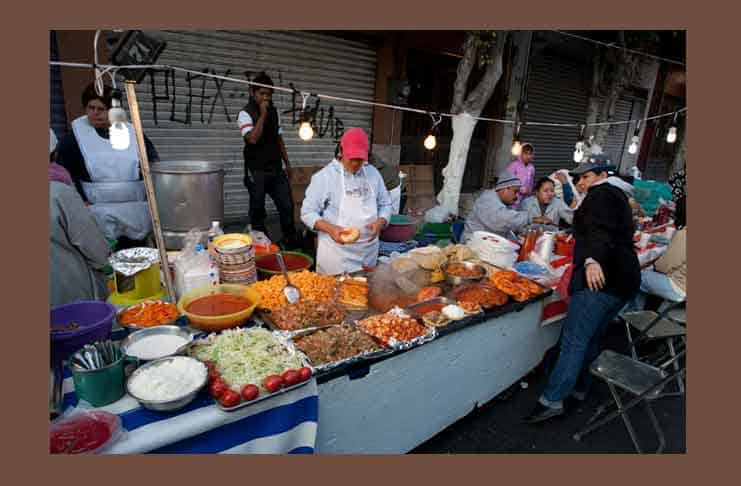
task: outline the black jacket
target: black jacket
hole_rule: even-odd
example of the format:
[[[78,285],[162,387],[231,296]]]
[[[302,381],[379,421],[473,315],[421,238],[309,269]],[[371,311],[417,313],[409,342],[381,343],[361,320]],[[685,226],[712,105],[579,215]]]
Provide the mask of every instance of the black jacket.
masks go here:
[[[282,155],[279,143],[279,123],[277,109],[271,105],[268,111],[267,117],[264,124],[262,134],[258,142],[254,144],[250,144],[245,139],[245,144],[243,152],[245,164],[245,175],[248,170],[280,170],[282,167]],[[255,124],[259,118],[260,114],[259,106],[252,100],[242,109],[249,114]]]
[[[622,190],[606,182],[590,188],[586,197],[574,216],[573,226],[575,239],[574,258],[574,269],[570,286],[571,293],[587,288],[585,262],[590,257],[601,265],[606,281],[603,291],[628,300],[633,298],[640,289],[641,272],[633,241],[634,227],[631,208],[626,195]]]

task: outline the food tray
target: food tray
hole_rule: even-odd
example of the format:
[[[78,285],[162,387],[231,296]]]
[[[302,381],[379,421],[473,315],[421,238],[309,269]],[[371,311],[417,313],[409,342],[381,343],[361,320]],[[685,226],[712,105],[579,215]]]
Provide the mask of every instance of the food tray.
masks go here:
[[[255,399],[251,401],[244,401],[233,407],[224,407],[218,399],[214,398],[213,399],[217,407],[224,411],[231,412],[243,408],[290,391],[305,385],[311,381],[311,377],[310,379],[296,384],[289,387],[285,387],[273,393],[267,394],[263,394],[261,389],[261,394]],[[272,332],[273,335],[279,343],[287,349],[290,354],[296,355],[300,358],[302,365],[311,369],[313,378],[316,373],[316,371],[304,354],[297,350],[292,342],[280,333]],[[260,386],[257,382],[255,385]]]
[[[430,304],[442,303],[446,305],[458,305],[456,300],[441,296],[431,299],[423,301],[410,305],[404,309],[407,312],[411,315],[416,318],[421,318],[422,314],[416,310]]]
[[[255,314],[256,317],[269,328],[284,337],[290,339],[292,336],[300,334],[307,331],[314,331],[334,326],[334,324],[330,324],[325,326],[316,326],[294,330],[288,330],[281,327],[274,322],[270,316],[270,312],[264,309],[259,309]]]
[[[121,324],[119,319],[121,315],[125,312],[141,305],[142,305],[142,302],[121,308],[116,312],[116,322],[122,327],[131,331],[135,331],[163,325],[177,325],[177,322],[181,315],[176,303],[172,304],[176,306],[177,316],[174,320],[159,324],[155,324],[148,326],[138,326],[130,324]],[[165,300],[160,301],[170,303]]]
[[[413,348],[433,340],[437,335],[437,330],[423,323],[420,319],[408,312],[398,307],[390,310],[389,313],[393,313],[399,315],[405,315],[414,318],[418,324],[424,327],[428,332],[421,336],[412,339],[408,341],[400,341],[394,338],[389,338],[387,342],[383,339],[376,336],[367,331],[359,324],[360,320],[359,318],[354,324],[362,331],[380,341],[385,345],[399,351]]]
[[[363,353],[345,359],[327,363],[319,364],[312,364],[314,370],[318,373],[323,374],[340,367],[357,363],[364,361],[386,356],[394,353],[395,350],[382,342],[374,336],[367,333],[360,326],[352,326],[357,330],[371,337],[382,349],[378,351]],[[315,333],[315,332],[325,330],[331,327],[340,327],[338,326],[328,326],[323,328],[307,329],[298,331],[293,333],[290,338],[292,341],[297,338]],[[296,348],[299,353],[300,351],[298,348]],[[310,358],[307,359],[311,362]]]

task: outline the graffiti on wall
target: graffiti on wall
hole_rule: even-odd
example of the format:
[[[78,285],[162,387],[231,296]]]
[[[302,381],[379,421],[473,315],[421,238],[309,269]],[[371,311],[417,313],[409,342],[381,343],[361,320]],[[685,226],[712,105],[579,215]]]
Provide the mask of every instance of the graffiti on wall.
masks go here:
[[[211,68],[201,69],[202,74],[183,73],[170,69],[152,69],[147,72],[152,105],[153,119],[155,126],[159,124],[160,116],[166,116],[169,121],[183,124],[189,126],[198,123],[209,126],[213,121],[215,112],[223,112],[228,123],[236,120],[236,114],[231,112],[227,99],[248,98],[247,88],[240,83],[235,83],[225,86],[228,80],[212,77],[212,75],[220,75],[226,77],[233,77],[230,68],[221,75]],[[331,137],[337,142],[344,131],[344,124],[336,114],[334,106],[321,106],[321,100],[317,97],[312,105],[307,106],[315,136],[319,138]],[[290,102],[290,108],[282,112],[291,115],[291,125],[298,126],[301,122],[301,115],[303,111],[303,101],[299,92],[294,88]],[[241,75],[244,80],[252,79],[250,71],[244,71]],[[279,85],[283,85],[283,74],[278,72],[276,78]],[[184,86],[178,87],[176,81],[184,79]],[[215,88],[215,93],[207,95],[207,87],[211,93]],[[183,103],[185,108],[179,108]]]

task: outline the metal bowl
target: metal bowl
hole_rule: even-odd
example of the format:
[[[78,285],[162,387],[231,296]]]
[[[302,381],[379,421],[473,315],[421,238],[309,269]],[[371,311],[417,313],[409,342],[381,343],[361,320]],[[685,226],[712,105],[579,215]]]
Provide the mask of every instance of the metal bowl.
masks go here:
[[[136,304],[122,308],[116,312],[116,322],[122,327],[131,331],[136,331],[144,329],[148,329],[154,327],[166,325],[174,325],[178,318],[172,321],[160,324],[155,324],[150,326],[144,327],[128,324],[121,324],[119,318],[121,314],[129,310],[142,305],[142,302]],[[166,303],[171,303],[170,301]]]
[[[156,411],[176,411],[186,406],[194,400],[198,393],[206,384],[208,380],[208,372],[204,373],[203,379],[195,389],[180,397],[166,401],[150,401],[139,398],[131,391],[130,384],[142,371],[150,367],[158,365],[171,360],[191,360],[201,363],[194,358],[183,356],[173,356],[151,361],[140,367],[131,374],[126,383],[126,392],[135,399],[145,408]]]
[[[462,265],[468,269],[477,270],[479,276],[471,277],[463,277],[450,275],[447,270],[450,264],[447,263],[441,267],[441,269],[445,275],[446,279],[451,285],[456,286],[466,283],[477,282],[486,276],[487,272],[485,268],[481,265],[468,262],[456,262],[454,263]]]
[[[152,327],[140,329],[130,334],[121,342],[120,346],[124,354],[135,357],[128,352],[128,349],[136,342],[142,339],[156,335],[174,335],[182,337],[186,339],[186,343],[181,346],[171,353],[165,354],[149,360],[138,358],[140,362],[152,361],[172,356],[183,355],[193,341],[193,335],[187,330],[181,327],[170,325],[160,325]]]

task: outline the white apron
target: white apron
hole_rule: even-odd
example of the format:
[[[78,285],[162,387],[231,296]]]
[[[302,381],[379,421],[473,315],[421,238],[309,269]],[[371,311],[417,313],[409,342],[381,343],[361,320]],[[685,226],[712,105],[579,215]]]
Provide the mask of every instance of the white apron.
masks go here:
[[[400,209],[401,195],[401,185],[400,185],[389,191],[392,203],[392,214],[399,214]]]
[[[334,241],[328,233],[320,232],[318,241],[317,256],[317,273],[325,275],[336,275],[345,272],[349,273],[361,270],[363,266],[375,266],[378,257],[379,245],[378,236],[369,239],[370,231],[365,227],[378,219],[378,210],[375,192],[367,179],[367,175],[363,166],[364,183],[368,186],[366,191],[362,186],[348,194],[346,190],[344,168],[342,170],[342,194],[339,205],[338,221],[332,223],[345,228],[354,227],[360,231],[360,239],[354,243],[348,244],[340,244]]]
[[[72,129],[79,146],[92,182],[81,182],[86,196],[91,204],[90,209],[105,236],[110,239],[117,239],[123,236],[136,240],[144,239],[151,231],[152,227],[144,183],[139,178],[139,161],[138,146],[133,127],[127,122],[131,142],[127,150],[113,150],[109,141],[99,136],[94,128],[89,122],[86,116],[82,116],[72,122]]]

